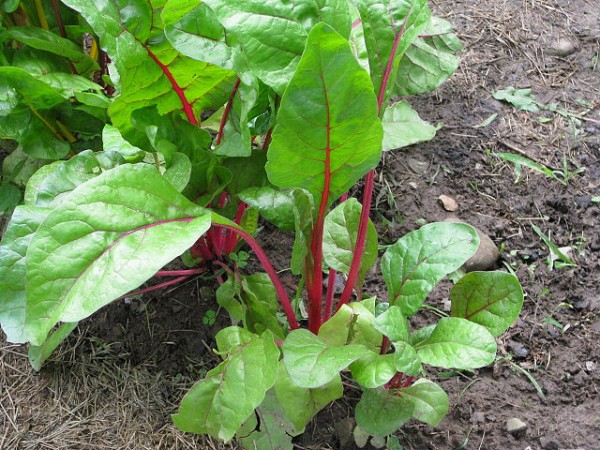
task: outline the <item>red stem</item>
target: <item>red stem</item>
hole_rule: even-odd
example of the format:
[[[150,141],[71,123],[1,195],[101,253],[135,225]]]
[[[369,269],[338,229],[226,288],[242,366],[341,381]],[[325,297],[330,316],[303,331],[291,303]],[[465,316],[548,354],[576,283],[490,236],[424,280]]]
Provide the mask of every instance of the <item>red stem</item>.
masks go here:
[[[236,81],[232,90],[221,119],[218,132],[215,141],[215,145],[217,146],[221,143],[223,136],[224,129],[233,104],[233,101],[239,87],[240,83],[239,77]]]
[[[336,283],[337,273],[335,269],[329,268],[328,284],[326,294],[325,307],[324,312],[323,323],[327,321],[331,318],[332,314],[335,289]]]
[[[202,269],[188,269],[186,270],[173,270],[161,271],[157,272],[155,276],[163,277],[180,276],[190,276],[202,273],[206,270]]]
[[[153,291],[176,284],[189,278],[191,276],[189,275],[183,276],[164,282],[154,286],[131,292],[120,297],[119,299],[131,296],[139,295],[145,293]]]
[[[272,282],[275,288],[291,329],[298,329],[299,325],[295,317],[291,303],[284,287],[269,259],[264,251],[251,235],[244,231],[234,226],[226,224],[219,225],[228,229],[241,236],[249,245],[255,253]]]
[[[185,96],[184,89],[180,87],[168,67],[163,64],[158,58],[150,49],[150,48],[145,45],[144,46],[148,54],[153,60],[161,69],[163,73],[169,80],[174,90],[178,96],[183,106],[182,109],[191,123],[199,127],[199,123],[194,115],[192,105]]]
[[[52,5],[59,30],[60,34],[65,39],[67,36],[66,32],[59,9],[57,0],[52,0]],[[78,73],[73,63],[69,59],[69,66],[72,73],[73,74],[77,75]]]
[[[227,230],[228,234],[227,243],[225,249],[226,253],[229,254],[234,250],[238,242],[236,235],[229,230]],[[236,214],[234,221],[236,224],[240,225],[244,213],[247,209],[248,205],[243,202],[239,202]]]
[[[267,150],[269,146],[271,139],[273,128],[270,128],[267,132],[262,146],[262,150]]]

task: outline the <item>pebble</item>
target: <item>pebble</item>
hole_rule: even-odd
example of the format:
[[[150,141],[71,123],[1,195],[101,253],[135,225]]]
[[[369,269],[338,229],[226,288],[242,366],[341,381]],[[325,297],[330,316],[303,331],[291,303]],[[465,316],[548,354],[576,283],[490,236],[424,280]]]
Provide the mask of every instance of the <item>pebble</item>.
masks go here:
[[[429,166],[428,162],[409,157],[407,161],[409,168],[415,173],[420,175],[424,174]]]
[[[543,435],[540,439],[540,444],[543,449],[548,450],[559,450],[560,446],[560,444],[555,440],[551,438],[544,436]]]
[[[514,436],[521,436],[526,432],[527,428],[527,424],[521,420],[517,418],[509,418],[506,423],[506,428],[509,433]]]
[[[544,49],[544,51],[547,55],[554,56],[565,57],[571,55],[577,51],[577,47],[574,42],[570,39],[562,37],[564,38],[560,38]]]
[[[496,263],[499,256],[499,252],[498,248],[491,239],[491,238],[476,227],[473,227],[479,236],[480,242],[479,246],[475,254],[463,265],[463,269],[467,272],[478,271],[484,271],[492,268]],[[458,223],[467,223],[453,216],[450,216],[444,220],[445,222]]]
[[[438,198],[442,204],[445,210],[448,211],[453,212],[458,210],[459,206],[457,201],[453,198],[446,195],[440,195]]]
[[[526,347],[522,344],[518,342],[512,341],[510,341],[507,345],[509,349],[513,354],[516,358],[522,358],[522,359],[527,357],[529,352]]]

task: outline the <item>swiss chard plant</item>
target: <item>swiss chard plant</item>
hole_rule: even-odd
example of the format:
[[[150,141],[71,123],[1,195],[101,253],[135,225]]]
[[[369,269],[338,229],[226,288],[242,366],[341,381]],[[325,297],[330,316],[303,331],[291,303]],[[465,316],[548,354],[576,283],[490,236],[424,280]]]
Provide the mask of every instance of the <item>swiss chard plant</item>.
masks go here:
[[[427,378],[427,365],[469,371],[494,362],[497,337],[514,322],[524,297],[516,277],[502,272],[471,272],[459,279],[450,292],[451,314],[427,326],[413,330],[410,319],[425,305],[428,294],[447,275],[456,271],[475,253],[479,242],[475,230],[466,224],[431,223],[402,237],[380,256],[376,230],[369,217],[375,174],[382,152],[434,138],[436,128],[421,121],[405,100],[389,105],[391,97],[431,91],[456,69],[459,44],[446,21],[431,16],[426,0],[301,0],[113,1],[63,0],[89,23],[111,61],[109,84],[115,87],[107,111],[110,122],[102,130],[102,151],[87,150],[38,170],[28,181],[23,205],[15,210],[0,247],[0,321],[11,342],[28,342],[30,359],[36,369],[83,318],[136,289],[153,276],[168,276],[169,280],[138,292],[173,284],[217,266],[220,270],[217,300],[233,322],[216,335],[216,351],[223,361],[190,389],[173,419],[177,428],[194,433],[206,433],[226,441],[236,438],[246,449],[292,449],[292,441],[324,406],[343,395],[345,385],[362,393],[355,413],[359,432],[383,438],[391,434],[413,417],[435,427],[448,411],[448,397],[439,385]],[[294,236],[289,267],[298,280],[298,291],[289,293],[255,236],[257,215]],[[377,262],[388,292],[379,300],[364,290],[364,280]],[[252,250],[265,272],[247,273],[243,252],[236,253],[241,238]],[[166,271],[161,268],[182,254],[188,268]],[[346,193],[364,177],[362,204]]]

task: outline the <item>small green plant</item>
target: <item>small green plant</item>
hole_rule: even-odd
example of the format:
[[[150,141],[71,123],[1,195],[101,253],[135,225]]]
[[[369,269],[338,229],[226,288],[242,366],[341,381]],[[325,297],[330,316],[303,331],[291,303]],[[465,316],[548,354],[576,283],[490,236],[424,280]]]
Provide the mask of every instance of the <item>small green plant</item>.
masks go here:
[[[207,310],[204,315],[202,319],[202,323],[206,325],[211,326],[215,324],[217,315],[217,312],[213,310]]]
[[[515,163],[515,172],[517,176],[516,183],[521,175],[521,167],[523,166],[543,174],[552,179],[558,182],[563,186],[568,187],[569,181],[574,177],[584,172],[586,168],[578,168],[572,171],[569,170],[567,158],[566,154],[563,154],[562,163],[562,170],[554,170],[533,161],[523,156],[510,153],[493,153],[493,155],[509,162]]]
[[[574,267],[577,265],[550,239],[550,237],[543,233],[540,228],[532,224],[531,226],[535,233],[539,236],[549,249],[549,254],[547,260],[548,267],[552,270],[553,268]]]

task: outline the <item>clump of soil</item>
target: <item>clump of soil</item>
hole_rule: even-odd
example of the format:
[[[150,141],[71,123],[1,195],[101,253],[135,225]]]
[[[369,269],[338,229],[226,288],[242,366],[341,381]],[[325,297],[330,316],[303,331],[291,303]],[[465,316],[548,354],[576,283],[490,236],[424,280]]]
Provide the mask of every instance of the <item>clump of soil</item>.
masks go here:
[[[427,121],[444,124],[432,142],[386,154],[378,173],[377,198],[371,215],[383,240],[389,243],[426,222],[445,220],[450,214],[438,200],[441,195],[451,197],[459,208],[452,214],[484,231],[502,250],[498,268],[516,272],[527,294],[521,318],[499,341],[499,356],[495,365],[472,373],[436,372],[435,379],[450,393],[450,413],[436,429],[412,421],[397,434],[404,449],[600,449],[600,206],[600,74],[597,55],[600,42],[600,13],[594,0],[512,1],[436,0],[432,5],[435,13],[453,22],[465,46],[462,65],[457,73],[435,93],[418,97],[411,104]],[[152,297],[119,301],[84,322],[38,375],[31,372],[23,348],[3,343],[0,348],[0,449],[161,449],[236,448],[206,438],[183,434],[173,428],[169,417],[190,386],[217,363],[212,336],[229,321],[224,313],[218,314],[216,324],[204,324],[207,311],[217,311],[212,283],[200,280]],[[328,406],[295,445],[302,449],[355,448],[334,426],[350,417],[359,393],[349,390],[345,399]],[[567,176],[582,167],[585,171],[570,178],[566,185],[524,168],[518,180],[513,167],[493,154],[510,151],[560,171],[566,162]],[[541,105],[555,104],[537,113],[528,113],[493,99],[491,92],[511,86],[531,89]],[[536,225],[575,262],[575,266],[548,265],[549,249],[531,227]],[[267,227],[261,238],[281,270],[288,264],[278,235]],[[442,308],[450,284],[444,284],[431,295],[431,305]],[[526,431],[510,434],[506,422],[513,417],[525,423]],[[380,278],[370,279],[368,289],[382,297],[386,293]],[[423,324],[429,317],[419,315],[414,322]],[[490,124],[483,123],[494,114],[498,114]]]

